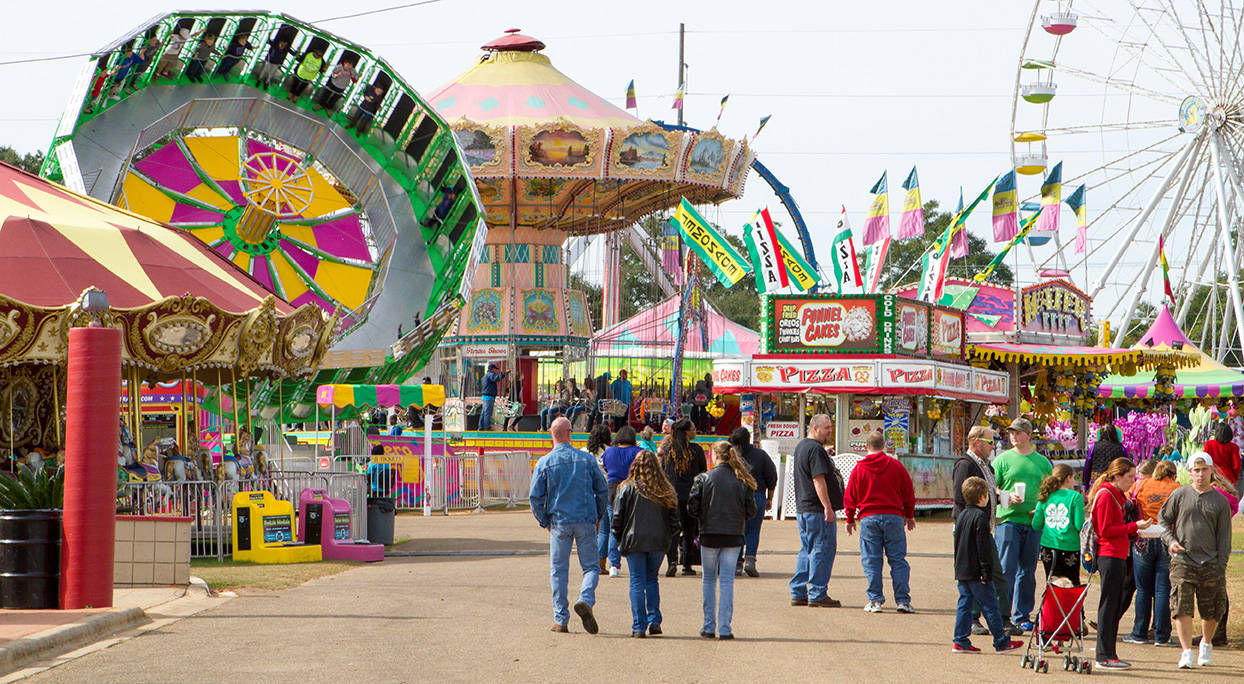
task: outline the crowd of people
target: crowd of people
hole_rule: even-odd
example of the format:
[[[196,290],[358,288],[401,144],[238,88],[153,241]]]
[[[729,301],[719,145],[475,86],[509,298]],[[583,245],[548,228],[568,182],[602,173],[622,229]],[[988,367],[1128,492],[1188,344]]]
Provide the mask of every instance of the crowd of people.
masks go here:
[[[551,390],[539,398],[538,418],[541,430],[548,430],[553,420],[559,416],[567,417],[573,428],[589,432],[598,425],[604,425],[610,430],[616,431],[627,425],[640,429],[646,425],[656,431],[671,412],[667,404],[669,391],[655,387],[635,388],[626,369],[620,369],[615,378],[608,370],[597,376],[584,378],[582,385],[573,377],[557,380]],[[520,372],[513,375],[495,362],[489,362],[480,382],[481,409],[479,431],[493,430],[493,409],[499,397],[507,397],[511,402],[520,403],[524,378]],[[707,374],[683,392],[681,400],[698,432],[707,433],[713,429],[713,419],[707,409],[713,397],[711,374]],[[501,429],[518,431],[518,421],[523,417],[521,409],[506,419]],[[581,415],[585,418],[582,424],[577,422]]]
[[[1134,609],[1133,625],[1123,642],[1170,646],[1173,619],[1181,669],[1210,665],[1228,613],[1224,571],[1230,555],[1230,519],[1240,504],[1233,484],[1240,476],[1240,455],[1229,434],[1219,430],[1204,450],[1186,458],[1191,484],[1178,485],[1176,461],[1153,459],[1138,465],[1119,454],[1098,471],[1091,455],[1085,464],[1092,485],[1082,493],[1080,473],[1066,464],[1055,465],[1034,447],[1032,422],[1018,417],[1005,429],[1009,448],[994,456],[997,433],[978,425],[967,434],[967,452],[954,463],[954,572],[959,594],[951,647],[953,653],[980,653],[970,640],[972,635],[991,635],[994,652],[1005,653],[1025,647],[1017,637],[1043,628],[1035,616],[1039,559],[1047,586],[1082,587],[1082,568],[1099,575],[1101,590],[1095,619],[1085,623],[1096,631],[1095,659],[1099,668],[1130,668],[1117,654],[1119,624],[1129,605]],[[555,447],[535,466],[530,505],[539,524],[549,530],[555,632],[568,632],[568,562],[572,541],[577,545],[583,579],[574,610],[589,633],[596,633],[595,590],[601,572],[618,578],[622,557],[627,561],[634,638],[663,634],[658,575],[664,557],[667,577],[702,572],[702,638],[733,639],[733,577],[755,575],[761,522],[772,505],[777,476],[773,458],[752,444],[751,432],[743,428],[711,446],[711,462],[693,440],[696,428],[690,420],[666,421],[657,446],[649,427],[640,435],[626,425],[613,434],[602,424],[593,429],[586,453],[570,445],[570,422],[559,416],[549,428]],[[843,603],[829,595],[841,517],[848,536],[858,534],[867,613],[884,612],[883,568],[888,564],[896,613],[913,613],[906,534],[916,528],[913,480],[901,461],[888,453],[880,431],[865,436],[866,454],[844,479],[829,451],[835,426],[828,415],[815,415],[791,458],[799,549],[789,587],[792,606],[839,608]],[[1201,643],[1194,644],[1194,615],[1201,619]]]

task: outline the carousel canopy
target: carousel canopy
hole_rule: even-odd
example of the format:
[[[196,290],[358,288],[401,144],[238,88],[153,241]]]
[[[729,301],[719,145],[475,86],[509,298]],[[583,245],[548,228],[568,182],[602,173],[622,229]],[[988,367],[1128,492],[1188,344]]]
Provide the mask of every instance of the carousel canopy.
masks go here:
[[[1155,355],[1168,354],[1185,356],[1191,354],[1193,359],[1189,366],[1176,370],[1173,392],[1176,397],[1187,398],[1222,397],[1244,397],[1244,374],[1227,367],[1205,354],[1192,343],[1180,329],[1167,308],[1163,307],[1146,333],[1133,347]],[[1104,398],[1146,398],[1153,395],[1155,384],[1154,373],[1130,377],[1109,374],[1103,379],[1097,395]]]
[[[680,296],[673,296],[657,305],[597,334],[590,342],[593,354],[601,356],[652,357],[671,358],[675,347],[678,324]],[[760,345],[759,334],[727,319],[706,302],[705,307],[708,347],[704,347],[702,337],[698,326],[691,329],[684,352],[691,356],[716,357],[750,357],[758,353]]]
[[[85,290],[98,289],[106,293],[110,310],[101,314],[104,323],[124,331],[123,362],[148,369],[158,378],[171,379],[210,368],[278,375],[310,373],[322,353],[331,320],[312,304],[297,309],[267,292],[253,277],[191,236],[41,179],[0,163],[0,361],[0,365],[61,362],[65,356],[68,325],[78,324],[86,314],[78,306]]]
[[[331,384],[318,386],[316,394],[316,402],[323,407],[333,405],[339,408],[353,406],[358,407],[423,406],[427,405],[442,406],[445,402],[445,394],[443,385],[369,385]]]
[[[513,33],[482,46],[487,53],[467,72],[432,93],[428,98],[450,124],[477,183],[490,226],[536,227],[583,234],[603,232],[623,227],[648,214],[673,207],[684,197],[695,203],[717,203],[740,196],[753,156],[745,141],[730,140],[715,132],[672,131],[639,119],[589,91],[552,66],[539,40]]]

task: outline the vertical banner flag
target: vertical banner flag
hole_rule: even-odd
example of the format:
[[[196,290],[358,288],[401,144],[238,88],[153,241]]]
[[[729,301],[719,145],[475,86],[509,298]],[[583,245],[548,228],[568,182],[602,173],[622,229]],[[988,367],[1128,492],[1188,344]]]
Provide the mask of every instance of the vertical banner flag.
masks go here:
[[[994,238],[995,242],[1009,241],[1018,232],[1017,205],[1017,191],[1015,170],[1013,169],[1002,176],[994,189],[992,221]]]
[[[758,137],[760,133],[771,118],[772,115],[766,115],[760,119],[759,124],[757,130],[753,136],[753,141]]]
[[[1058,230],[1061,199],[1061,160],[1051,170],[1043,182],[1041,189],[1041,203],[1042,207],[1041,218],[1034,229],[1039,232],[1052,232]]]
[[[869,192],[875,196],[865,221],[862,244],[871,245],[890,235],[889,226],[889,214],[887,180],[885,171]]]
[[[662,266],[665,272],[675,286],[680,286],[682,282],[682,267],[679,232],[677,226],[663,222],[661,230],[661,244]]]
[[[736,250],[704,219],[695,210],[689,201],[683,198],[672,221],[679,229],[686,243],[709,267],[722,285],[728,288],[733,286],[749,272],[750,266]]]
[[[767,221],[767,208],[761,212],[757,212],[744,227],[744,241],[747,247],[752,265],[757,289],[759,293],[770,293],[790,285],[781,253],[781,248],[773,232],[771,221]]]
[[[785,269],[792,286],[799,291],[807,291],[817,284],[820,279],[811,266],[789,240],[775,226],[775,233],[780,247]]]
[[[889,247],[892,239],[888,235],[880,244],[869,247],[868,281],[867,294],[872,294],[876,293],[879,280],[888,252]]]
[[[957,259],[965,257],[968,252],[968,244],[966,226],[955,232],[952,238],[950,256]],[[963,200],[963,191],[961,185],[958,204],[956,210],[956,215],[962,214],[964,205]]]
[[[717,122],[721,121],[720,120],[729,97],[729,93],[721,99],[720,104],[719,112],[717,116]]]
[[[1074,253],[1081,254],[1086,251],[1086,205],[1085,200],[1086,186],[1082,183],[1066,198],[1065,202],[1072,210],[1076,217],[1077,223],[1077,231],[1075,241]]]
[[[843,294],[847,285],[862,289],[863,283],[859,270],[851,232],[844,205],[836,228],[836,232],[831,244],[832,264],[839,294]]]
[[[676,92],[673,103],[672,109],[682,111],[684,107],[685,84],[680,84]]]
[[[1170,299],[1172,305],[1175,305],[1175,298],[1170,284],[1168,263],[1164,251],[1164,241],[1163,236],[1159,235],[1159,259],[1162,271],[1165,295]]]
[[[916,167],[914,166],[902,186],[906,191],[897,238],[904,239],[923,235],[925,231],[921,197],[918,182]]]
[[[637,100],[634,80],[632,79],[628,85],[626,92],[626,109],[637,109]]]

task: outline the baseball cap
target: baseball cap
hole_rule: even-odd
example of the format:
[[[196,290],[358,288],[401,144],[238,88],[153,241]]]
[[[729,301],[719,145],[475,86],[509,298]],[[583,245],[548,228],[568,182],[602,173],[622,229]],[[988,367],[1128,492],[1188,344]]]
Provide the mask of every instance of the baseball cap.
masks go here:
[[[1213,467],[1214,465],[1212,457],[1207,452],[1200,452],[1193,454],[1188,458],[1187,467],[1190,470],[1199,467],[1207,466],[1208,467]]]
[[[1019,431],[1031,435],[1033,432],[1033,426],[1030,420],[1022,417],[1018,417],[1011,422],[1007,429],[1009,431]]]

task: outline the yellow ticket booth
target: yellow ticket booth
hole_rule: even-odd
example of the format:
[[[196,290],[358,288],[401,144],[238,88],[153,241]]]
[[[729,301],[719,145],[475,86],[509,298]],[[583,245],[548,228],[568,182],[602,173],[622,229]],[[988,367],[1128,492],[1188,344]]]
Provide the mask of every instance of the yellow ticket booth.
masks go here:
[[[277,564],[320,561],[322,557],[321,545],[299,543],[294,540],[294,509],[290,502],[277,499],[269,491],[237,492],[233,499],[233,523],[232,539],[234,560],[268,564]]]

